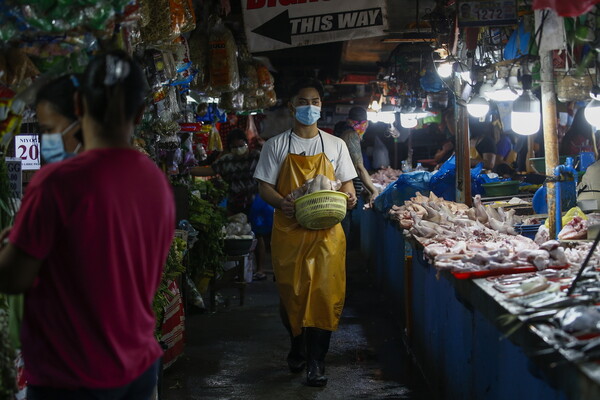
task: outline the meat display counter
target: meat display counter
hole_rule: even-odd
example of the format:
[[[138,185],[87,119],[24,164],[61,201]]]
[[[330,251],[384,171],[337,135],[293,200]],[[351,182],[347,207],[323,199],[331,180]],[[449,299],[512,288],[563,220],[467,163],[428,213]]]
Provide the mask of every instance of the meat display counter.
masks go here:
[[[406,239],[397,221],[390,220],[388,216],[374,210],[365,210],[361,215],[360,225],[361,249],[366,258],[375,280],[387,297],[392,313],[405,330],[409,349],[437,396],[442,399],[585,399],[600,398],[600,364],[581,357],[580,353],[569,351],[557,345],[556,339],[550,335],[547,322],[552,315],[537,315],[538,321],[529,321],[527,315],[519,315],[522,309],[498,290],[494,278],[458,279],[450,271],[436,269],[425,255],[423,246],[419,241]],[[560,269],[549,273],[561,274]]]

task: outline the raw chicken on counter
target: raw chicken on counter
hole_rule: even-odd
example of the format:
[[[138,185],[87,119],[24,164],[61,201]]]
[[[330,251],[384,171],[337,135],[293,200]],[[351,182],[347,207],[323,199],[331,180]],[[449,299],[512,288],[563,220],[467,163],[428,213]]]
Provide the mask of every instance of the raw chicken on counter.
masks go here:
[[[565,250],[565,254],[567,258],[569,264],[573,266],[575,269],[579,269],[582,264],[590,251],[592,246],[592,242],[584,242],[572,247],[567,247]],[[591,266],[600,267],[600,246],[595,249],[594,253],[591,258],[588,265]]]
[[[375,173],[371,175],[372,181],[376,188],[382,191],[390,184],[396,181],[401,174],[402,174],[402,170],[397,170],[390,167],[386,167],[388,168],[383,168],[379,170]]]
[[[588,222],[580,217],[576,215],[569,223],[565,225],[559,233],[558,238],[562,240],[569,240],[586,239],[587,237]]]
[[[330,190],[337,191],[341,188],[342,184],[340,180],[332,181],[323,175],[319,174],[313,178],[308,180],[300,187],[292,191],[291,195],[295,200],[305,195],[313,193],[324,190]]]
[[[575,216],[570,222],[566,224],[558,234],[558,238],[562,240],[570,240],[587,239],[588,227],[600,223],[600,214],[595,213],[587,215],[585,220],[579,216]]]
[[[427,198],[419,193],[400,207],[393,207],[390,211],[392,218],[398,220],[400,226],[424,246],[424,254],[437,268],[465,272],[495,269],[506,269],[533,265],[539,270],[554,266],[563,266],[568,263],[564,250],[557,241],[549,241],[539,246],[530,239],[516,234],[514,230],[514,209],[506,212],[501,208],[496,209],[482,205],[480,196],[474,197],[474,207],[470,208],[465,205],[443,200],[432,193]]]

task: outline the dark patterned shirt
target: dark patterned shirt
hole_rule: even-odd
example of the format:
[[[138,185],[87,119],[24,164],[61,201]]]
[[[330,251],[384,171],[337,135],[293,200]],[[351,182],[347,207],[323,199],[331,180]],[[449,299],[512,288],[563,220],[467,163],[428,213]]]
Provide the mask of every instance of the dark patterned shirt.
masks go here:
[[[257,182],[253,177],[259,158],[260,152],[256,150],[252,150],[242,157],[235,156],[230,153],[224,155],[215,161],[212,165],[212,169],[222,177],[229,186],[228,207],[235,212],[242,212],[247,211],[250,207],[258,190],[258,186]]]

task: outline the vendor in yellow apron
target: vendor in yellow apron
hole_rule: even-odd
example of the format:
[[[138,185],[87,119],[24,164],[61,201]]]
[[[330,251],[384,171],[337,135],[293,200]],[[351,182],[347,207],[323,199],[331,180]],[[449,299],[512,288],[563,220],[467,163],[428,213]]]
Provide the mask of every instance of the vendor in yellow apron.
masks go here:
[[[331,332],[337,329],[344,303],[346,282],[345,267],[346,239],[340,223],[329,229],[317,230],[309,230],[300,226],[295,218],[287,218],[280,209],[276,208],[272,236],[272,257],[274,272],[282,305],[282,320],[287,317],[292,336],[292,350],[288,356],[288,363],[292,372],[301,372],[305,366],[302,341],[306,340],[308,383],[323,387],[327,380],[324,376],[324,358],[328,349]],[[336,179],[333,166],[324,152],[323,139],[319,131],[323,152],[312,156],[291,154],[291,131],[289,137],[288,154],[281,167],[277,181],[276,190],[284,197],[316,175],[321,174],[332,180]]]

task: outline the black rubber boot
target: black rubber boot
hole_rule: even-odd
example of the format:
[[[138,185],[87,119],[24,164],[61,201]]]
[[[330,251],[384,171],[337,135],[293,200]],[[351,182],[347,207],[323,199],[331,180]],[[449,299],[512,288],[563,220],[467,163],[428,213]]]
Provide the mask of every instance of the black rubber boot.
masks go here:
[[[280,316],[284,325],[290,336],[291,346],[290,352],[288,354],[287,359],[288,367],[292,373],[298,373],[303,371],[306,365],[306,344],[304,330],[304,328],[301,334],[295,337],[293,336],[287,313],[281,302],[280,305]]]
[[[304,332],[302,334],[295,337],[291,337],[291,349],[287,357],[287,361],[289,368],[292,373],[298,373],[302,372],[305,368],[306,364],[306,348],[305,337]]]
[[[305,328],[306,335],[307,353],[308,360],[307,363],[307,386],[322,387],[326,385],[328,380],[325,374],[325,357],[328,351],[331,335],[331,331],[324,330],[316,328]]]

